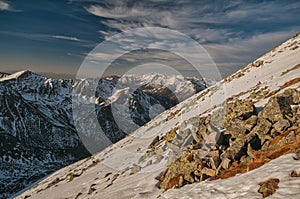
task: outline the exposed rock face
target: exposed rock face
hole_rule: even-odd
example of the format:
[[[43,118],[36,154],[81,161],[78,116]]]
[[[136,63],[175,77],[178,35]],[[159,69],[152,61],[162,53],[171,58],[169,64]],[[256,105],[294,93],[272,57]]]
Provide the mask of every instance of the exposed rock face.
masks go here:
[[[292,114],[292,110],[291,105],[294,105],[299,104],[299,96],[298,92],[293,89],[289,89],[283,93],[271,98],[269,102],[265,107],[261,113],[262,117],[267,119],[273,123],[277,122],[288,117],[288,118],[293,116]]]
[[[289,89],[282,93],[271,98],[262,111],[259,114],[252,101],[246,100],[238,100],[226,104],[226,108],[225,117],[215,116],[221,113],[214,113],[205,117],[196,117],[189,120],[185,125],[192,125],[199,128],[192,128],[186,133],[182,133],[184,128],[176,128],[172,130],[162,139],[169,143],[167,146],[174,144],[178,147],[177,151],[182,151],[178,158],[173,162],[170,165],[160,178],[160,188],[167,189],[174,187],[179,187],[188,184],[201,181],[219,175],[221,171],[226,170],[234,164],[246,164],[254,158],[255,151],[267,151],[275,149],[295,140],[300,135],[299,116],[299,96],[300,92],[295,89]],[[265,195],[274,193],[275,188],[273,186],[271,191],[266,190],[269,184],[262,186],[261,192]],[[214,142],[208,142],[207,139],[213,132],[217,132]],[[183,145],[184,142],[188,137],[192,138],[188,145]],[[212,121],[217,118],[222,119],[222,121]],[[208,151],[203,154],[203,150]]]

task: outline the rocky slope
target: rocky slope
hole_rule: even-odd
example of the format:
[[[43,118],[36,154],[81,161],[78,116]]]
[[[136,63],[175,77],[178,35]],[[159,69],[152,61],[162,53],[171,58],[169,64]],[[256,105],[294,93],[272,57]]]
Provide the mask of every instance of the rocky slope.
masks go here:
[[[300,162],[293,153],[300,145],[299,129],[300,51],[300,35],[298,34],[229,77],[209,88],[195,95],[161,114],[148,123],[120,141],[97,154],[60,170],[16,198],[157,198],[237,198],[244,196],[255,198],[261,198],[266,194],[272,194],[272,198],[298,198],[300,178],[296,177],[300,167]],[[273,190],[265,190],[269,182]],[[222,180],[208,181],[204,179],[213,180],[217,178],[227,178]],[[182,187],[177,190],[173,187]]]
[[[29,71],[22,71],[11,75],[3,73],[0,77],[0,176],[0,198],[6,198],[48,174],[57,170],[62,167],[91,155],[86,149],[77,133],[73,120],[72,109],[72,91],[74,87],[79,88],[83,88],[91,84],[97,84],[97,92],[93,98],[87,99],[85,93],[81,93],[77,97],[83,100],[92,100],[97,99],[96,108],[96,112],[100,123],[105,134],[113,143],[123,138],[126,134],[118,126],[115,122],[110,108],[113,103],[108,100],[116,92],[115,87],[120,77],[109,77],[100,79],[100,81],[94,80],[54,80],[34,73]],[[154,78],[160,81],[167,81],[169,77],[152,74],[143,77],[135,76],[128,77],[125,83],[129,84],[133,81],[143,80],[144,87],[139,89],[127,98],[131,100],[122,106],[129,106],[131,111],[129,115],[138,126],[147,123],[150,119],[149,110],[153,104],[159,104],[166,109],[170,108],[180,101],[169,93],[166,95],[168,89],[162,86],[158,87],[151,87],[150,81]],[[199,91],[205,87],[202,81],[196,79],[192,84],[192,81],[174,76],[174,81],[183,88],[177,88],[179,90],[184,88],[182,97],[188,97]],[[160,112],[151,112],[153,117]]]
[[[256,168],[273,159],[289,152],[293,153],[300,147],[299,143],[300,139],[300,92],[295,89],[288,89],[284,93],[273,96],[261,111],[256,108],[251,100],[237,100],[233,102],[228,102],[225,112],[226,115],[220,123],[219,117],[216,117],[220,110],[205,117],[198,117],[190,119],[188,123],[199,128],[191,131],[193,141],[188,146],[182,146],[182,144],[187,138],[189,134],[181,134],[180,140],[177,137],[180,127],[171,130],[161,141],[167,140],[166,146],[174,144],[182,151],[186,152],[168,166],[165,172],[160,177],[160,188],[165,189],[169,189],[175,187],[181,187],[187,184],[203,181],[207,179],[214,179],[225,176],[229,177],[241,172],[245,172]],[[214,133],[214,129],[225,129],[220,131],[215,143],[205,143],[205,138]],[[200,156],[204,144],[210,150],[207,154]],[[152,147],[152,151],[157,152],[160,144],[158,141],[157,146]]]

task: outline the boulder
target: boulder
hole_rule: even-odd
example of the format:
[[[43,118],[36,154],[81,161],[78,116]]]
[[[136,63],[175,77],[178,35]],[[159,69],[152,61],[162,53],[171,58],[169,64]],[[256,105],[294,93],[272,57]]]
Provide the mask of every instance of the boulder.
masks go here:
[[[292,99],[292,103],[290,104],[296,105],[294,104],[299,104],[300,102],[300,91],[297,90],[293,88],[291,88],[286,90],[285,89],[284,93],[280,94],[280,96],[290,97],[291,95]]]
[[[241,100],[237,99],[234,103],[230,103],[227,105],[227,109],[225,121],[225,125],[229,123],[233,118],[238,118],[244,120],[248,119],[250,117],[254,114],[255,110],[254,103],[250,100]]]
[[[283,93],[283,94],[272,97],[261,112],[259,114],[259,118],[261,115],[261,117],[270,121],[274,124],[275,123],[279,121],[287,118],[286,116],[292,117],[292,112],[291,106],[293,103],[293,98],[291,95],[287,95],[287,93]]]
[[[257,123],[257,116],[256,115],[252,115],[252,116],[248,118],[248,119],[244,121],[245,127],[248,131],[251,131],[253,128]]]
[[[231,160],[227,158],[223,158],[221,163],[221,167],[226,170],[227,169],[229,168]]]
[[[130,175],[132,175],[138,173],[140,170],[141,172],[141,167],[137,165],[134,165],[134,166],[131,171]]]
[[[290,175],[292,177],[300,177],[300,171],[294,170],[293,170]]]
[[[178,187],[182,186],[185,183],[191,183],[195,182],[194,175],[193,177],[193,173],[198,167],[199,160],[195,160],[193,153],[189,153],[183,156],[182,156],[176,160],[169,166],[161,179],[163,179],[160,185],[160,188],[167,190],[175,186]],[[182,180],[180,180],[179,176],[182,176]]]
[[[253,129],[250,133],[251,136],[254,131],[257,136],[258,134],[258,136],[261,141],[261,143],[263,143],[267,140],[270,140],[271,139],[270,135],[268,135],[269,132],[271,128],[272,124],[268,120],[263,118],[259,118],[258,121],[258,123]]]
[[[244,121],[240,119],[235,118],[233,119],[229,122],[228,123],[226,127],[226,134],[230,134],[232,138],[233,137],[235,138],[238,137],[245,135],[245,134],[247,130],[245,121]]]
[[[273,125],[273,127],[277,132],[282,133],[290,126],[290,124],[289,120],[285,119],[282,119],[280,120]]]
[[[210,177],[212,177],[216,175],[216,171],[212,169],[205,167],[201,170],[201,173],[206,175]]]
[[[274,194],[279,187],[278,185],[279,183],[279,179],[273,178],[270,179],[263,182],[259,183],[260,187],[258,191],[260,193],[263,195],[263,198],[267,197]]]

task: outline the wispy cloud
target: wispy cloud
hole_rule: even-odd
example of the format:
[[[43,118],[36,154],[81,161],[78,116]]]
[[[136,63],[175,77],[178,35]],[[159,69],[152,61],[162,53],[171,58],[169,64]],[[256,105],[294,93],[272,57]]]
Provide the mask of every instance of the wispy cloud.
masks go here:
[[[85,7],[86,11],[93,15],[98,16],[103,28],[98,32],[106,39],[118,32],[122,32],[131,29],[142,27],[161,27],[168,28],[182,32],[191,37],[205,47],[220,67],[224,66],[237,69],[288,38],[299,31],[299,21],[294,17],[298,15],[300,6],[300,2],[295,0],[288,3],[279,0],[254,2],[248,1],[229,1],[217,2],[208,0],[198,1],[191,0],[179,1],[167,0],[163,1],[157,0],[151,0],[147,1],[147,6],[142,2],[126,0],[104,0],[100,3],[90,2],[91,6]],[[136,44],[125,41],[130,48]],[[156,45],[165,45],[161,43]]]
[[[95,6],[93,5],[87,8],[86,8],[88,12],[97,16],[108,18],[119,19],[121,19],[133,17],[133,18],[141,16],[146,16],[150,14],[151,13],[145,12],[145,10],[133,8],[131,9],[129,9],[125,7],[116,7],[109,9],[103,8],[99,6]]]
[[[75,47],[81,47],[85,48],[92,49],[97,45],[97,43],[93,41],[81,39],[77,37],[61,35],[42,34],[36,33],[29,33],[19,32],[5,31],[1,31],[0,29],[0,34],[9,35],[9,36],[22,38],[35,41],[44,42],[51,42],[51,43],[55,40],[61,44],[63,44],[63,42],[67,42],[71,45]],[[83,56],[81,55],[80,55],[81,57]]]
[[[147,6],[143,3],[136,2],[127,0],[123,1],[102,0],[100,4],[92,3],[92,5],[85,7],[88,12],[96,16],[101,17],[100,22],[107,27],[107,31],[102,31],[103,37],[108,37],[117,31],[121,32],[132,28],[160,26],[180,31],[192,37],[201,43],[212,43],[210,42],[220,43],[227,42],[236,38],[245,38],[250,37],[258,32],[263,32],[274,31],[271,29],[281,29],[294,22],[297,10],[300,6],[300,2],[295,1],[288,4],[281,1],[263,1],[254,3],[245,1],[226,1],[222,2],[206,1],[195,1],[191,0],[174,2],[173,0],[160,1],[154,0],[147,1]]]
[[[53,35],[50,37],[57,39],[67,40],[71,41],[86,42],[85,40],[82,40],[76,37],[67,36],[59,35]]]
[[[0,11],[8,10],[6,11],[12,10],[12,8],[9,3],[8,3],[4,1],[0,1]]]

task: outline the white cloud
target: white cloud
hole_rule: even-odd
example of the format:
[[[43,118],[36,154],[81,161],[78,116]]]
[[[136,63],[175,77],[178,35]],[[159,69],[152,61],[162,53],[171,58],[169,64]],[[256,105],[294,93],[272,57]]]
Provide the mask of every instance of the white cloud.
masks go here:
[[[107,18],[119,19],[126,18],[134,17],[145,16],[150,14],[149,12],[145,12],[145,10],[138,9],[134,8],[133,9],[129,9],[125,7],[115,7],[111,9],[105,9],[99,6],[91,6],[85,9],[89,12],[94,15]]]
[[[59,35],[52,35],[54,36],[50,36],[53,38],[66,40],[75,41],[84,41],[80,39],[79,39],[76,37],[65,36]]]
[[[6,2],[2,1],[0,1],[0,11],[8,10],[8,11],[12,9],[10,5]]]

